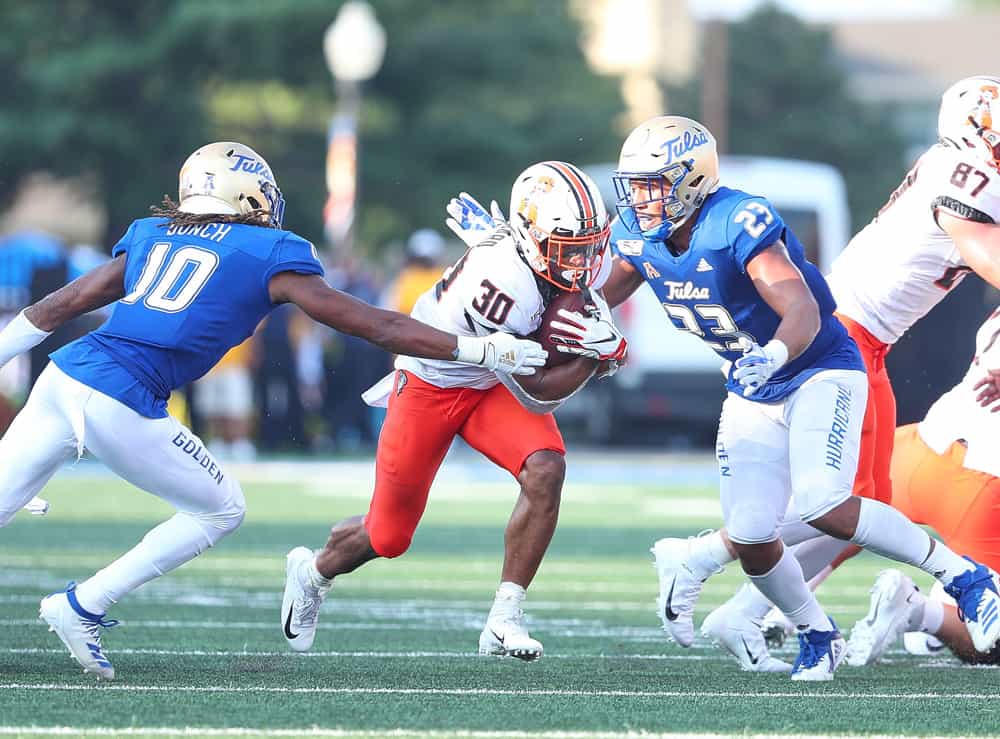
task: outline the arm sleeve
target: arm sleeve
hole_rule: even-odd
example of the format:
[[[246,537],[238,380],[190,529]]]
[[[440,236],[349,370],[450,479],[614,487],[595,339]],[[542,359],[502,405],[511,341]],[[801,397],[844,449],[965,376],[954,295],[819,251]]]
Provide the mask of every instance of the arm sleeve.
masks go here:
[[[742,272],[746,273],[747,265],[759,252],[774,244],[783,234],[785,225],[780,216],[769,202],[763,198],[755,197],[740,201],[731,211],[726,227],[727,240],[731,247],[737,264]]]
[[[263,282],[265,287],[276,274],[289,271],[304,274],[311,274],[324,275],[324,269],[313,244],[306,240],[292,233],[286,233],[273,250],[267,269],[265,270]]]
[[[119,241],[114,246],[112,250],[112,258],[115,258],[122,254],[126,254],[133,240],[136,226],[136,222],[133,222],[126,231]]]

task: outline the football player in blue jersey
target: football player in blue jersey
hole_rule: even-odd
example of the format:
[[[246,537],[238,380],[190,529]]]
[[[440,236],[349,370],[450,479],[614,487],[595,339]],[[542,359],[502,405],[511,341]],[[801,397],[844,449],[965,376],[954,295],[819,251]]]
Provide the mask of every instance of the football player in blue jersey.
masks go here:
[[[674,327],[703,339],[725,361],[727,393],[717,439],[721,502],[731,548],[719,534],[688,541],[666,538],[653,546],[660,583],[659,611],[668,631],[684,647],[693,641],[692,611],[703,581],[737,555],[751,580],[799,628],[800,654],[791,672],[794,680],[828,680],[843,657],[845,642],[804,581],[800,565],[786,549],[777,532],[791,501],[805,538],[819,530],[895,560],[916,566],[940,579],[960,603],[976,648],[986,653],[1000,638],[996,579],[986,567],[959,556],[888,505],[851,495],[858,459],[861,424],[867,400],[866,372],[857,348],[833,313],[835,304],[824,278],[805,257],[802,245],[766,198],[720,185],[715,139],[703,125],[679,116],[661,116],[642,123],[624,141],[615,178],[619,217],[611,229],[615,265],[603,291],[610,305],[619,305],[645,282],[655,293]],[[786,543],[792,543],[789,527],[782,527]],[[788,669],[775,659],[772,669]]]
[[[87,450],[125,480],[167,501],[178,513],[152,530],[131,550],[88,579],[41,600],[40,614],[87,672],[111,680],[115,672],[101,645],[100,628],[116,624],[103,616],[124,594],[188,561],[236,529],[244,518],[245,502],[239,483],[226,473],[192,432],[166,413],[170,392],[202,376],[229,350],[251,335],[260,321],[278,304],[293,303],[318,322],[369,340],[391,352],[474,364],[513,374],[533,374],[547,356],[538,344],[500,332],[482,337],[457,337],[397,313],[378,309],[327,286],[315,249],[308,241],[282,228],[283,199],[266,161],[250,148],[231,141],[202,146],[187,159],[179,175],[179,205],[167,200],[156,216],[135,221],[113,249],[113,259],[23,311],[0,332],[0,365],[37,344],[67,320],[116,301],[109,319],[100,328],[55,352],[26,403],[0,443],[0,526],[5,525],[44,485],[60,465]]]

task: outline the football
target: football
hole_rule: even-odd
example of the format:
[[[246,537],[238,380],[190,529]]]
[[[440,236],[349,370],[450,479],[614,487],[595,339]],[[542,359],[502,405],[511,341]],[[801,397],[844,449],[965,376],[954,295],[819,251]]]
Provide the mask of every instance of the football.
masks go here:
[[[541,320],[540,326],[530,338],[539,342],[548,353],[548,357],[545,367],[551,367],[561,365],[573,359],[577,355],[560,352],[550,339],[553,331],[550,325],[551,320],[559,321],[563,319],[557,314],[560,309],[581,312],[586,301],[581,292],[558,291],[546,307]]]

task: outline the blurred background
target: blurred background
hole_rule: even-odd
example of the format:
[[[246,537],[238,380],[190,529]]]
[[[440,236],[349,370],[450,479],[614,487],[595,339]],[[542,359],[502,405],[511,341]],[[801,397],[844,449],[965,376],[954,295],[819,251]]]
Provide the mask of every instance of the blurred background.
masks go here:
[[[366,301],[405,311],[464,249],[443,225],[445,203],[461,189],[507,206],[511,181],[528,163],[564,158],[585,167],[607,188],[623,136],[640,120],[666,112],[700,118],[721,144],[723,183],[769,196],[823,269],[883,204],[922,149],[934,142],[938,101],[946,86],[969,74],[995,74],[1000,3],[953,0],[786,0],[782,2],[666,0],[509,0],[505,3],[295,0],[43,0],[35,3],[3,2],[0,60],[8,71],[0,128],[0,321],[102,261],[129,223],[176,189],[178,168],[192,150],[211,140],[240,140],[266,156],[287,199],[285,226],[314,241],[327,264],[330,283]],[[358,395],[390,369],[391,357],[361,341],[314,326],[290,308],[282,308],[203,380],[174,397],[171,410],[193,425],[221,458],[248,459],[260,454],[368,454],[376,441],[381,416],[362,404]],[[631,364],[611,381],[591,384],[558,412],[566,436],[609,446],[710,447],[723,394],[717,361],[700,343],[677,333],[644,288],[618,315],[631,343]],[[936,397],[961,377],[972,355],[974,332],[998,296],[972,275],[897,345],[888,358],[903,424],[920,418]],[[102,322],[96,314],[58,332],[34,353],[0,372],[0,427],[16,412],[51,349]]]

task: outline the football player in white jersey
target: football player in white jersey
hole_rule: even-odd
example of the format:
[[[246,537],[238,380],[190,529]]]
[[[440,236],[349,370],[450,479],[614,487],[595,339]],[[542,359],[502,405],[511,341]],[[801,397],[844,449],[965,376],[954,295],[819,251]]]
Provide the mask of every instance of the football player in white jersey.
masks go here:
[[[303,546],[289,552],[280,626],[292,650],[309,650],[316,634],[319,608],[335,577],[350,572],[375,557],[398,557],[406,551],[422,515],[431,484],[456,435],[513,475],[520,485],[520,494],[506,529],[501,581],[479,641],[479,653],[533,660],[542,655],[543,645],[527,633],[521,605],[555,530],[565,469],[564,445],[551,410],[593,376],[599,362],[622,360],[627,344],[604,307],[586,316],[565,310],[561,350],[580,355],[563,364],[542,369],[524,382],[446,361],[397,359],[395,371],[365,394],[366,401],[389,407],[377,449],[375,488],[368,513],[339,522],[318,554]],[[596,185],[574,165],[549,160],[530,167],[517,177],[512,189],[510,224],[502,223],[477,248],[469,249],[415,305],[411,316],[462,336],[478,336],[500,330],[528,336],[538,329],[548,301],[558,292],[601,287],[593,282],[609,239],[608,217]]]
[[[835,262],[827,279],[837,303],[837,314],[860,349],[868,374],[869,398],[863,425],[855,494],[887,503],[893,498],[890,472],[895,432],[895,402],[885,364],[886,354],[903,333],[941,301],[950,289],[972,271],[1000,289],[1000,163],[1000,136],[993,123],[1000,118],[1000,77],[978,76],[958,81],[943,94],[938,121],[939,142],[924,153],[870,224],[855,236]],[[707,618],[703,632],[722,643],[721,634],[753,632],[752,623],[766,612],[765,601],[748,589]],[[824,538],[793,547],[814,587],[832,570],[831,564],[858,550]],[[701,558],[725,552],[723,532],[685,542],[693,557]],[[814,534],[796,526],[786,529],[788,542],[799,541]],[[749,638],[757,665],[766,655],[763,639]],[[743,653],[734,652],[745,668],[749,665]],[[714,561],[724,563],[725,558],[716,555]],[[964,614],[974,622],[977,614]]]
[[[995,449],[1000,430],[1000,312],[996,310],[977,331],[975,357],[963,380],[943,395],[930,408],[922,422],[897,428],[891,471],[894,506],[916,522],[933,527],[952,548],[964,552],[995,569],[1000,569],[1000,460]],[[882,571],[872,589],[869,614],[854,625],[848,647],[848,662],[859,666],[873,662],[904,632],[919,632],[924,639],[930,634],[945,642],[962,661],[978,664],[1000,664],[1000,647],[985,655],[975,650],[961,622],[955,602],[942,592],[926,597],[915,586],[911,578],[898,570]],[[1000,618],[996,610],[984,617]]]

